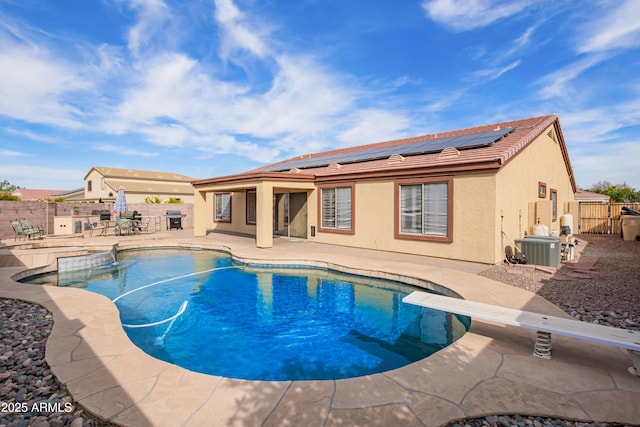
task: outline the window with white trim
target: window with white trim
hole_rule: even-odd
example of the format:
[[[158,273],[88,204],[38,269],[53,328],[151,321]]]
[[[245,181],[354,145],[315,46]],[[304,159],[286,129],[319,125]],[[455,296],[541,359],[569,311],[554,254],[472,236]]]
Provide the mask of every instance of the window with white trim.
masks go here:
[[[215,193],[215,221],[220,222],[231,222],[231,193]]]
[[[348,187],[324,188],[321,189],[321,223],[323,228],[342,230],[352,230],[352,186]]]
[[[408,234],[425,236],[446,237],[450,236],[449,223],[449,181],[434,182],[399,185],[399,230],[401,234]]]

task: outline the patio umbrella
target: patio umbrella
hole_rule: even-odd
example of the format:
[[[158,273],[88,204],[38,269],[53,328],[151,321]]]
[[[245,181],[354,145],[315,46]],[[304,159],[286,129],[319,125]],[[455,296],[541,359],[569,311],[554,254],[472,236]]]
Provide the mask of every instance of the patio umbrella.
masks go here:
[[[123,185],[120,185],[117,193],[115,203],[113,208],[113,212],[117,213],[118,215],[128,210],[125,192],[125,189]]]

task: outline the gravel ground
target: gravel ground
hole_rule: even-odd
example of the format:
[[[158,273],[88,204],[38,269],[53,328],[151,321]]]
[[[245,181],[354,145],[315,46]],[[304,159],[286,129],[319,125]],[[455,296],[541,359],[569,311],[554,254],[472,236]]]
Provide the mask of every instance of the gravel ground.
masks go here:
[[[579,235],[575,262],[562,264],[556,275],[527,265],[497,265],[479,274],[485,277],[534,292],[553,303],[568,313],[580,320],[628,329],[640,330],[640,287],[638,283],[640,276],[640,241],[623,241],[619,236],[609,235]],[[582,259],[588,259],[587,264],[594,266],[588,272],[579,269]]]
[[[97,421],[76,404],[63,386],[56,380],[44,358],[46,341],[50,333],[53,322],[49,311],[38,305],[10,299],[0,299],[0,426],[23,427],[29,426],[46,427],[61,427],[65,426],[78,427],[110,426],[110,424]]]
[[[591,260],[592,268],[588,274],[575,268],[578,264],[565,264],[555,273],[523,265],[498,265],[485,270],[481,275],[510,285],[536,292],[580,320],[639,330],[640,321],[640,287],[637,282],[640,275],[640,242],[625,242],[617,236],[581,235],[576,251],[578,260]],[[47,310],[37,305],[10,299],[0,299],[0,406],[0,426],[15,427],[35,426],[40,427],[107,427],[113,424],[96,419],[76,404],[63,386],[56,381],[44,359],[45,342],[52,328],[52,316]],[[588,423],[565,420],[509,414],[467,419],[448,424],[449,427],[513,426],[518,427],[583,427],[618,426],[618,424]]]

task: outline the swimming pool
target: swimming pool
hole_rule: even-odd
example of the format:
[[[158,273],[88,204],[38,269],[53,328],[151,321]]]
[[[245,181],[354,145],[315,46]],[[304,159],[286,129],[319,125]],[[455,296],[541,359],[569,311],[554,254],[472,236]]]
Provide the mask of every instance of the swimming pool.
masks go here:
[[[108,296],[118,307],[124,328],[132,342],[152,356],[197,372],[247,380],[311,380],[348,378],[391,370],[424,358],[448,345],[463,335],[469,327],[469,318],[403,304],[400,299],[416,288],[395,282],[345,274],[314,268],[291,268],[255,267],[234,263],[228,254],[212,251],[121,251],[116,265],[87,271],[40,277],[28,282],[43,284],[56,282],[61,286],[81,287]]]

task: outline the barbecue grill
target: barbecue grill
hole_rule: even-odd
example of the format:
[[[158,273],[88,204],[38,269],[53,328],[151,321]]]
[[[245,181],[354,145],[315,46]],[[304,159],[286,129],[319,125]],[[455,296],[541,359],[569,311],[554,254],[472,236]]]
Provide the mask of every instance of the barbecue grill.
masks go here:
[[[99,215],[100,219],[100,221],[109,221],[111,218],[111,212],[108,210],[93,210],[91,213],[91,215]]]
[[[176,229],[183,229],[182,224],[182,218],[186,216],[186,214],[182,214],[180,210],[167,210],[165,217],[167,221],[167,230]]]

